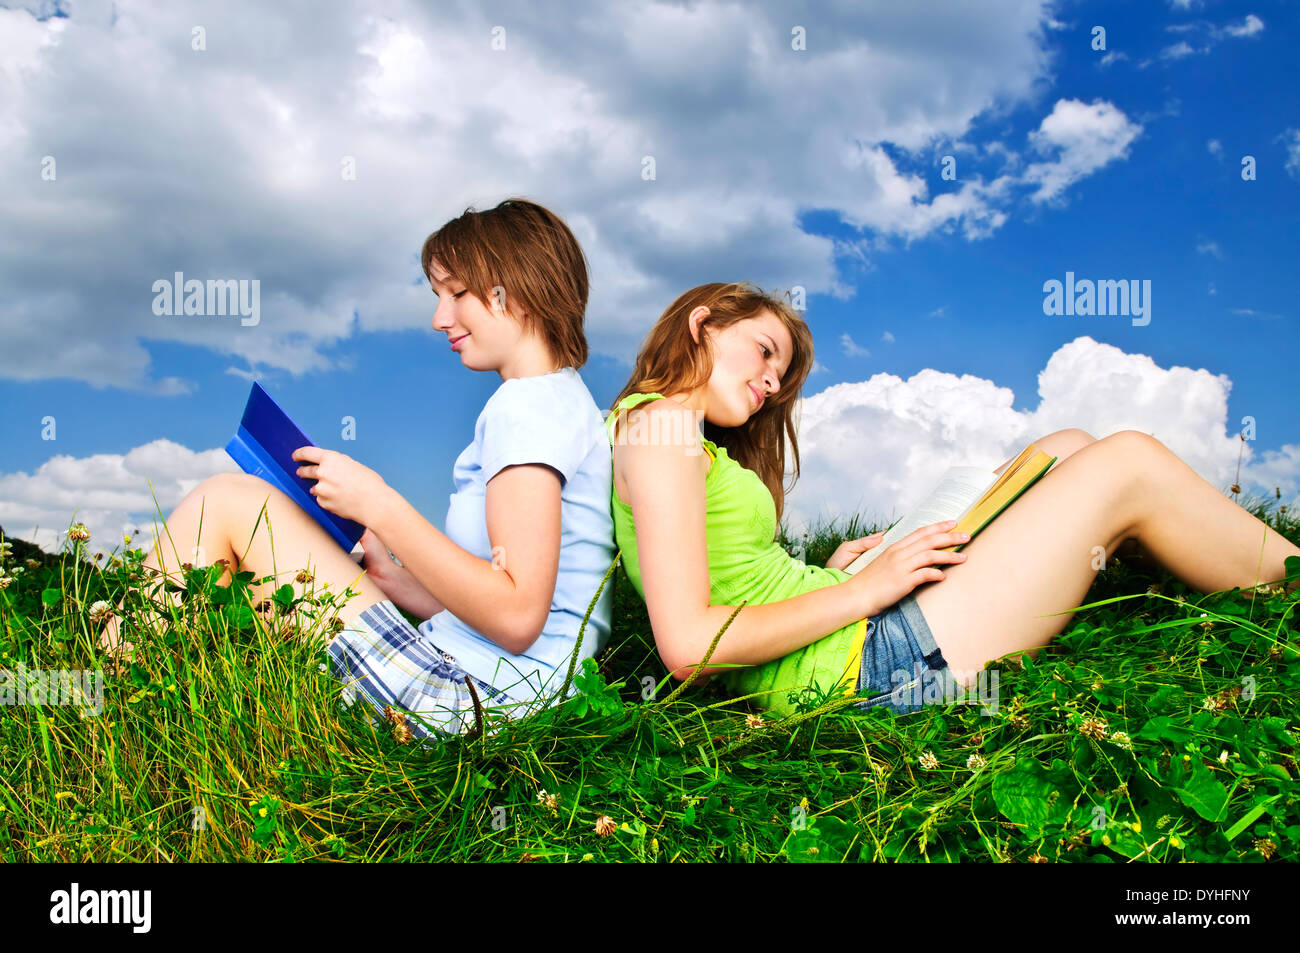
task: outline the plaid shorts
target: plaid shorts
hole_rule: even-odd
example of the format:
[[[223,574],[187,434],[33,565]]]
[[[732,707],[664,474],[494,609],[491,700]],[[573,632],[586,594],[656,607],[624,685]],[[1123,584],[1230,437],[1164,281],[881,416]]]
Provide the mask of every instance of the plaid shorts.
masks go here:
[[[432,735],[451,736],[474,727],[473,700],[465,680],[470,677],[484,707],[495,697],[497,707],[508,700],[497,689],[465,672],[454,658],[430,642],[413,627],[390,600],[384,600],[367,607],[354,622],[331,641],[327,650],[336,676],[344,682],[343,700],[350,705],[358,694],[382,717],[387,706],[406,715],[414,740]]]

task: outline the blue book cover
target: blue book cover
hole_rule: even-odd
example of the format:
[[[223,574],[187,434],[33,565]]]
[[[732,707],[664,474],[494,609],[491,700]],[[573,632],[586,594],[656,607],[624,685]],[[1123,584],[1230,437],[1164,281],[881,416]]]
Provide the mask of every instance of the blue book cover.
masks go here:
[[[292,458],[293,452],[300,447],[314,444],[258,382],[254,382],[238,430],[226,446],[226,451],[243,470],[266,481],[281,490],[317,521],[344,550],[350,553],[366,530],[362,525],[334,514],[320,506],[315,497],[309,492],[315,481],[300,477],[295,473],[301,463]]]

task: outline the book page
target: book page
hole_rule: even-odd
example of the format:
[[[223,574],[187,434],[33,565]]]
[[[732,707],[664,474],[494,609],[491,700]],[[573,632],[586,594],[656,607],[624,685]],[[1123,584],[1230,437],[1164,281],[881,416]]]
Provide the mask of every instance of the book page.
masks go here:
[[[949,468],[940,481],[921,503],[897,522],[874,548],[864,553],[846,568],[846,572],[854,574],[867,566],[890,545],[923,527],[944,521],[960,519],[999,478],[991,469],[968,466],[958,466]]]

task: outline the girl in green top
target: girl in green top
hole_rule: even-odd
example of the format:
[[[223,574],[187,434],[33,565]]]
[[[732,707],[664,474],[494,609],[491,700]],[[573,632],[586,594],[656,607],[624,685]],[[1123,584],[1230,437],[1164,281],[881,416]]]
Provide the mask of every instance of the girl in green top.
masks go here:
[[[823,567],[806,565],[786,554],[774,537],[783,507],[787,445],[795,480],[800,468],[794,406],[814,361],[810,331],[795,309],[747,284],[708,284],[684,293],[664,312],[641,348],[631,377],[606,420],[613,445],[613,511],[616,537],[629,578],[644,600],[660,656],[676,678],[687,678],[738,604],[746,602],[719,642],[704,673],[723,674],[731,687],[778,711],[789,711],[799,690],[843,685],[865,696],[892,688],[861,669],[872,619],[903,619],[914,654],[925,662],[961,687],[971,687],[987,662],[1016,651],[1033,654],[1066,627],[1099,569],[1098,548],[1108,557],[1128,541],[1202,592],[1283,579],[1283,560],[1300,549],[1215,490],[1153,436],[1124,430],[1099,440],[1077,430],[1059,431],[1035,442],[1058,460],[1047,474],[958,553],[946,548],[967,542],[946,523],[927,526],[900,540],[852,577],[842,570],[884,534],[845,541]],[[871,466],[871,447],[862,447],[863,467]]]

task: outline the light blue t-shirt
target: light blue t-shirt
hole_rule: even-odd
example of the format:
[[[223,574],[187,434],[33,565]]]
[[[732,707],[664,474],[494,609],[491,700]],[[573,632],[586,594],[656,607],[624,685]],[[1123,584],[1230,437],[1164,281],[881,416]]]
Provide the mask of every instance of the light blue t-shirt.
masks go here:
[[[612,457],[603,417],[577,370],[569,366],[550,374],[505,380],[487,402],[476,421],[474,441],[459,456],[454,467],[454,484],[444,530],[452,541],[485,561],[493,558],[485,518],[485,485],[507,465],[546,464],[561,475],[561,537],[557,579],[549,616],[542,634],[524,655],[515,655],[476,632],[446,609],[420,624],[419,632],[444,652],[453,656],[465,671],[502,691],[510,700],[528,704],[557,692],[563,684],[583,617],[616,554],[612,516]],[[610,633],[613,585],[607,582],[585,628],[578,663],[602,649]]]

